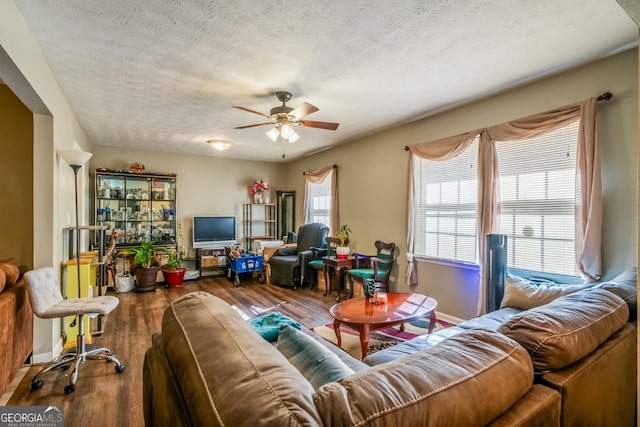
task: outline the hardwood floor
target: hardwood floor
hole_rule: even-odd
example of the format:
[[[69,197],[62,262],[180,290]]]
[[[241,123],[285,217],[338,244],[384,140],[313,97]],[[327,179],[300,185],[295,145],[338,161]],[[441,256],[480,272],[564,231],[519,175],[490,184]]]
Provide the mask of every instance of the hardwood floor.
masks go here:
[[[139,293],[131,292],[116,294],[120,301],[118,308],[105,318],[103,335],[94,338],[94,344],[110,348],[127,367],[122,374],[117,374],[112,363],[88,361],[80,369],[75,393],[64,395],[64,387],[68,382],[69,371],[53,371],[45,374],[43,387],[35,391],[30,390],[30,382],[38,367],[31,367],[6,405],[64,405],[65,426],[144,426],[142,402],[142,371],[144,354],[150,345],[152,333],[160,331],[161,319],[165,308],[175,299],[190,292],[203,291],[216,295],[236,307],[247,319],[271,311],[278,311],[295,319],[308,328],[328,323],[331,319],[329,309],[335,302],[335,295],[323,297],[323,291],[304,288],[295,290],[268,284],[259,285],[257,281],[245,279],[238,288],[223,277],[208,277],[200,280],[187,282],[180,288],[159,287],[155,292]]]

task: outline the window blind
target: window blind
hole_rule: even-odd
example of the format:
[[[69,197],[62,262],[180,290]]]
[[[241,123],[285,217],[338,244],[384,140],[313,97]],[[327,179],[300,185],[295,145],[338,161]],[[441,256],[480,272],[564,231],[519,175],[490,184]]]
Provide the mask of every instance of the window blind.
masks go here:
[[[316,183],[307,182],[308,190],[308,209],[309,209],[307,218],[312,222],[322,223],[330,227],[331,221],[331,180],[329,175],[323,181]]]
[[[415,207],[415,244],[414,253],[418,256],[425,256],[474,263],[476,259],[477,209],[477,171],[478,137],[469,148],[455,158],[445,161],[434,161],[414,157]]]
[[[575,260],[575,227],[576,187],[576,156],[579,120],[569,125],[538,137],[525,140],[496,142],[500,178],[499,185],[499,232],[508,236],[508,255],[507,266],[512,267],[559,274],[579,275]]]

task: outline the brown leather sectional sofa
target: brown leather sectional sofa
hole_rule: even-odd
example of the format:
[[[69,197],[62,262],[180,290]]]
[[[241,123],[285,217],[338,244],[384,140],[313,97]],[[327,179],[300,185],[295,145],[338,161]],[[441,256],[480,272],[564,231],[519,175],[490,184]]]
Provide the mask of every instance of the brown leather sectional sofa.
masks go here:
[[[635,424],[636,374],[636,327],[629,319],[629,303],[635,304],[635,296],[623,295],[628,301],[603,288],[567,295],[543,306],[524,311],[507,308],[421,338],[412,340],[371,355],[362,363],[353,359],[341,350],[325,342],[354,372],[337,381],[330,382],[315,388],[278,348],[264,340],[224,301],[205,293],[191,293],[174,302],[164,313],[161,333],[154,335],[144,363],[144,404],[146,425],[279,426],[400,426],[626,426]]]
[[[12,281],[6,282],[6,287],[2,286],[0,290],[0,347],[2,355],[0,359],[0,396],[4,393],[14,377],[32,352],[33,346],[33,315],[29,301],[26,286],[23,278],[12,284]],[[17,266],[15,269],[17,274]]]

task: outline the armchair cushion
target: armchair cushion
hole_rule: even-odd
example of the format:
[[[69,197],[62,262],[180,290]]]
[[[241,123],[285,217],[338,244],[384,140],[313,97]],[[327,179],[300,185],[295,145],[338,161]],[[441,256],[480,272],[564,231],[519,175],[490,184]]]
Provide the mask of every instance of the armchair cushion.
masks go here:
[[[322,259],[316,259],[309,262],[309,266],[314,269],[319,269],[323,268],[324,263]]]
[[[353,269],[348,271],[349,274],[357,277],[365,279],[368,278],[373,278],[374,274],[374,269]],[[378,271],[378,277],[376,278],[383,278],[387,275],[385,271]]]

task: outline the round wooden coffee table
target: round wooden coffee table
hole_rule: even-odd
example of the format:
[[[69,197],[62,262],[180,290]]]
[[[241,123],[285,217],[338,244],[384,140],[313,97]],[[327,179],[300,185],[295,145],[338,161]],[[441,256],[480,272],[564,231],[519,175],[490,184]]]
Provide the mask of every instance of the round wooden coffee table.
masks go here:
[[[368,352],[369,335],[372,331],[400,324],[403,331],[403,324],[421,318],[429,317],[430,322],[428,332],[431,333],[436,323],[436,317],[435,310],[438,302],[433,298],[417,293],[387,293],[388,299],[387,304],[372,304],[365,297],[351,299],[340,302],[331,307],[330,314],[334,319],[333,326],[337,339],[337,345],[341,347],[341,340],[340,325],[344,325],[359,332],[362,354],[362,358],[366,357]]]

